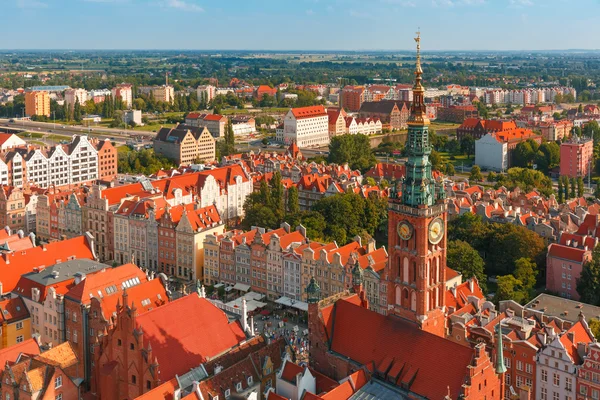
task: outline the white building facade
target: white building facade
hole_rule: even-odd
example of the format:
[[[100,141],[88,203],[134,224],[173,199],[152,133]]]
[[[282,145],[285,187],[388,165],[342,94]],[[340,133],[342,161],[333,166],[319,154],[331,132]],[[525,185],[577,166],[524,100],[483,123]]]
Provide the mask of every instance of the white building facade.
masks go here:
[[[499,142],[493,134],[487,134],[475,141],[475,164],[483,168],[496,171],[505,171],[508,167],[508,148],[507,143]]]
[[[312,106],[310,107],[303,107],[290,109],[284,118],[283,141],[286,144],[296,143],[300,148],[305,147],[315,147],[326,146],[329,144],[328,121],[328,116],[323,106]]]

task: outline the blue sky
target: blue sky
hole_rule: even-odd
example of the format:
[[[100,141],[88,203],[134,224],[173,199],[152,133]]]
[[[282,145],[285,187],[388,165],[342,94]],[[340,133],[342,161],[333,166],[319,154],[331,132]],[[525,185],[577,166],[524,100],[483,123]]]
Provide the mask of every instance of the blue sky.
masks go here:
[[[211,0],[0,0],[3,33],[0,39],[1,49],[206,49],[329,50],[405,50],[414,48],[412,37],[419,26],[422,33],[424,50],[461,50],[600,49],[600,25],[596,22],[600,10],[600,0]]]

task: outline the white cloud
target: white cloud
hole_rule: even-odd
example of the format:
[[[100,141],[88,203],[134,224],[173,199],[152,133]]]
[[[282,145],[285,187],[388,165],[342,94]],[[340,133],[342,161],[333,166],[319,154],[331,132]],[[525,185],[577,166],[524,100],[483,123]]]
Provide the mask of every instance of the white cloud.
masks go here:
[[[17,0],[16,5],[20,8],[34,9],[47,8],[48,6],[47,4],[37,0]]]
[[[309,15],[314,15],[315,13],[312,9],[308,9],[307,11],[306,9],[306,14]]]
[[[398,5],[402,7],[409,7],[411,8],[416,7],[416,2],[412,0],[382,0],[383,3]]]
[[[204,10],[203,8],[198,5],[191,2],[186,1],[182,0],[164,0],[164,4],[166,7],[178,9],[183,11],[196,12],[203,12]]]

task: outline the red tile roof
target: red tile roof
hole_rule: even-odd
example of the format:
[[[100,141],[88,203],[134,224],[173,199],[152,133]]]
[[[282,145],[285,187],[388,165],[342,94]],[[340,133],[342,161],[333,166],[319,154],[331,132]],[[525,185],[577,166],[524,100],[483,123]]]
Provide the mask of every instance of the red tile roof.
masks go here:
[[[592,253],[588,250],[586,250],[563,245],[552,243],[548,249],[548,257],[554,257],[568,260],[580,263],[583,263],[586,258],[586,255],[590,255]]]
[[[392,357],[394,364],[411,366],[404,370],[397,380],[398,384],[408,377],[405,375],[411,371],[418,371],[410,387],[411,391],[424,397],[440,399],[449,394],[453,398],[458,398],[468,373],[468,368],[474,355],[474,350],[420,330],[415,324],[395,317],[387,317],[354,304],[344,298],[328,308],[336,310],[329,317],[333,329],[327,329],[331,341],[330,350],[364,365],[374,364],[378,365],[387,357]],[[398,343],[411,343],[407,346],[399,346]]]
[[[124,282],[131,280],[137,280],[138,285],[147,281],[146,274],[140,268],[133,264],[126,264],[115,268],[108,267],[105,269],[88,276],[78,284],[72,287],[65,296],[66,297],[81,304],[88,305],[93,297],[109,296],[122,291]],[[114,290],[106,290],[114,286]],[[102,295],[98,294],[100,291]]]
[[[581,321],[577,321],[575,324],[564,333],[561,335],[560,341],[563,345],[571,358],[576,365],[581,365],[582,360],[577,350],[577,343],[583,343],[587,344],[595,341],[595,339],[586,328]]]
[[[317,106],[313,106],[296,108],[292,108],[292,113],[296,119],[309,118],[324,116],[328,116],[323,105],[319,105]]]
[[[0,374],[3,370],[7,362],[11,363],[15,363],[21,354],[32,356],[39,355],[40,353],[40,349],[38,343],[33,339],[29,339],[22,342],[5,348],[0,350]]]
[[[138,316],[137,321],[138,325],[143,327],[144,333],[144,340],[152,344],[153,354],[158,360],[161,381],[172,379],[175,375],[184,373],[206,361],[237,345],[247,338],[238,321],[230,323],[225,313],[204,298],[200,298],[195,294],[190,294],[161,307],[152,310]],[[173,321],[186,321],[178,325],[177,329],[172,329]]]
[[[27,308],[22,298],[20,297],[16,297],[0,301],[0,312],[2,316],[2,320],[8,323],[12,323],[29,317],[29,313]]]
[[[37,267],[54,265],[55,264],[66,261],[70,258],[77,259],[89,259],[93,260],[95,257],[93,251],[90,247],[86,236],[80,236],[60,242],[55,242],[25,250],[17,251],[7,254],[3,254],[0,258],[0,275],[3,286],[3,292],[12,292],[15,288],[21,276],[21,275],[31,272]]]
[[[204,117],[204,120],[209,121],[220,121],[224,118],[227,118],[222,115],[214,114],[209,114]]]
[[[102,298],[95,296],[95,299],[99,301],[103,315],[106,320],[110,320],[110,316],[115,313],[119,302],[124,306],[122,297],[126,292],[128,305],[134,304],[138,313],[143,313],[166,304],[170,301],[162,282],[159,278],[155,278],[124,290],[121,289],[121,286],[117,286],[118,291],[108,295],[104,294]]]
[[[281,373],[281,378],[295,385],[296,383],[296,375],[304,373],[304,368],[288,360],[285,364]]]

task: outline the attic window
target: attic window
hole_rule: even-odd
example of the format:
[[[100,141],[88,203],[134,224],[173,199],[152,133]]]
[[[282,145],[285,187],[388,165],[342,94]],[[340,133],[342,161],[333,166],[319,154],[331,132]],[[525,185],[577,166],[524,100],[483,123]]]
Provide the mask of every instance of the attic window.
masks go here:
[[[225,398],[229,398],[230,396],[230,389],[226,389],[225,392]],[[218,400],[218,396],[216,396],[212,399],[214,400]]]
[[[236,384],[236,389],[238,392],[242,391],[242,383],[240,382]]]

